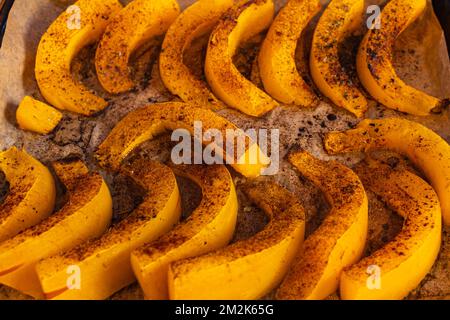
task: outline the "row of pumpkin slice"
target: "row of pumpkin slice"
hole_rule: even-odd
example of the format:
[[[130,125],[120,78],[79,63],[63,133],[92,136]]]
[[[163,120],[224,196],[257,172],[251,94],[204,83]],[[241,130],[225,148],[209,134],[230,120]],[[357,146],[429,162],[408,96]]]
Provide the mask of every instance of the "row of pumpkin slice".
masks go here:
[[[233,199],[215,207],[218,213],[200,206],[189,219],[168,233],[179,217],[179,197],[172,171],[159,163],[135,163],[136,168],[122,167],[121,162],[137,145],[167,129],[184,128],[192,132],[195,119],[203,122],[208,128],[236,128],[212,112],[177,103],[145,107],[126,116],[99,149],[97,157],[101,165],[117,170],[123,170],[149,191],[144,201],[128,219],[106,231],[111,217],[111,197],[100,175],[90,173],[81,162],[55,165],[55,170],[68,191],[70,201],[58,212],[50,216],[55,189],[48,171],[40,164],[25,166],[35,160],[15,149],[2,153],[2,168],[11,184],[11,192],[1,206],[3,241],[0,245],[0,282],[37,297],[43,294],[50,298],[104,298],[133,281],[135,273],[148,298],[259,298],[283,282],[276,294],[280,298],[323,298],[335,291],[340,283],[342,298],[401,298],[417,285],[431,267],[439,250],[441,218],[439,202],[434,190],[419,178],[405,171],[393,171],[381,164],[371,163],[366,184],[407,219],[403,230],[392,243],[356,264],[361,255],[367,230],[367,201],[361,182],[352,171],[337,163],[323,163],[305,153],[293,154],[290,159],[303,175],[315,182],[328,196],[332,211],[322,226],[302,246],[304,218],[301,206],[287,191],[276,185],[255,183],[245,188],[249,196],[269,214],[271,222],[254,237],[225,247],[234,229],[237,204],[228,171],[222,166],[182,168],[200,183],[208,179],[217,179],[219,186],[229,183],[228,194],[220,196],[216,187],[209,190],[202,184],[204,200]],[[245,79],[233,65],[232,58],[239,44],[268,27],[273,19],[273,4],[270,0],[230,2],[222,1],[199,1],[177,18],[180,9],[175,1],[134,1],[124,8],[116,1],[94,1],[80,0],[81,28],[68,28],[68,12],[59,17],[42,38],[37,54],[36,77],[43,95],[52,105],[64,110],[91,115],[105,108],[107,103],[74,81],[70,73],[70,62],[82,47],[101,38],[96,57],[96,65],[100,82],[109,92],[118,93],[132,88],[127,68],[129,57],[136,48],[151,37],[163,34],[175,20],[167,35],[161,57],[161,72],[166,85],[184,100],[204,107],[206,101],[216,108],[222,106],[203,82],[193,80],[187,68],[170,68],[182,64],[182,52],[196,36],[212,29],[205,67],[208,82],[216,96],[229,105],[251,115],[258,116],[272,109],[278,103]],[[392,119],[375,121],[367,120],[351,132],[330,134],[324,143],[329,153],[385,147],[408,155],[425,174],[437,192],[443,209],[444,221],[449,222],[450,150],[444,140],[426,128],[406,120]],[[406,14],[392,20],[379,31],[369,31],[362,44],[357,63],[362,82],[373,96],[390,107],[422,115],[441,106],[442,102],[409,87],[396,77],[390,58],[395,39],[425,8],[426,1],[391,0],[382,12],[389,18],[398,9]],[[337,104],[361,116],[365,109],[364,100],[349,81],[336,81],[346,79],[337,55],[338,42],[354,28],[363,7],[360,1],[334,1],[325,10],[316,30],[311,55],[311,74],[322,92]],[[291,0],[272,25],[260,55],[260,64],[271,60],[271,54],[293,69],[292,47],[307,24],[319,9],[318,2]],[[268,63],[260,68],[266,90],[282,102],[282,95],[294,101],[314,100],[301,78],[281,73],[274,76],[280,65]],[[367,290],[365,272],[371,264],[381,267],[382,290]],[[65,265],[80,266],[82,283],[80,290],[68,290]],[[257,177],[267,161],[263,156],[257,164],[242,163],[233,167],[247,177]],[[274,45],[289,27],[295,28],[287,35],[296,35],[273,50]],[[368,73],[364,72],[377,56],[385,62]],[[260,150],[256,144],[249,144],[240,159]],[[403,93],[399,105],[393,105],[393,91]],[[292,26],[294,12],[302,12],[299,25]],[[333,37],[323,37],[329,28],[334,27]],[[34,171],[35,166],[40,174],[25,175],[20,173]],[[47,109],[53,122],[59,116]],[[166,194],[155,197],[154,189]],[[177,37],[177,29],[183,30],[181,39]],[[408,272],[412,265],[416,271],[413,275]],[[42,105],[32,101],[37,111]],[[210,223],[202,224],[206,215]]]
[[[353,171],[337,162],[321,161],[304,152],[291,154],[290,161],[302,175],[322,189],[332,209],[320,228],[303,243],[305,217],[299,201],[286,190],[271,182],[251,182],[242,188],[249,197],[268,214],[270,222],[262,231],[251,238],[228,245],[234,230],[238,205],[230,174],[224,166],[175,166],[171,169],[159,163],[141,160],[125,166],[120,163],[139,143],[152,138],[163,130],[180,127],[192,130],[194,119],[209,111],[180,103],[169,103],[142,108],[127,115],[98,149],[97,157],[102,165],[130,176],[148,192],[141,205],[123,221],[109,229],[112,207],[108,188],[99,174],[92,173],[80,162],[55,164],[54,169],[68,191],[69,199],[63,208],[52,215],[55,191],[53,179],[45,167],[22,151],[11,149],[1,154],[0,165],[11,185],[10,192],[1,207],[0,282],[33,296],[57,299],[98,299],[105,298],[137,279],[148,299],[249,299],[260,298],[278,286],[277,297],[281,299],[323,299],[340,287],[341,297],[345,299],[384,298],[401,299],[420,282],[430,269],[439,252],[441,235],[441,211],[439,200],[444,210],[444,219],[448,219],[450,147],[442,138],[419,124],[399,119],[365,120],[356,129],[341,133],[330,133],[325,140],[325,147],[331,153],[386,147],[408,155],[430,180],[438,194],[422,179],[400,168],[395,170],[376,161],[369,161],[369,168],[358,169],[367,187],[380,196],[406,220],[402,232],[390,243],[369,257],[360,260],[365,244],[368,216],[367,199],[362,182]],[[173,171],[194,180],[202,188],[203,200],[187,221],[177,224],[180,213],[179,195]],[[367,269],[377,265],[381,271],[381,288],[373,291],[367,287]],[[69,287],[67,269],[70,265],[80,268],[81,285],[78,289]],[[217,116],[204,118],[211,125],[232,126]],[[256,171],[244,165],[237,168],[251,176],[257,176]],[[176,110],[179,117],[172,118],[160,110]]]
[[[71,72],[71,61],[83,46],[99,41],[95,61],[98,79],[106,91],[115,94],[125,92],[134,87],[128,64],[134,51],[152,38],[166,34],[159,59],[162,80],[170,91],[186,102],[214,110],[227,105],[251,116],[261,116],[277,106],[279,102],[304,106],[313,106],[318,99],[297,71],[295,56],[298,42],[311,20],[320,12],[322,7],[319,0],[290,0],[274,19],[274,5],[272,0],[199,0],[180,14],[180,9],[176,0],[135,0],[124,7],[116,0],[80,0],[74,4],[80,8],[80,27],[69,26],[71,11],[61,14],[42,37],[37,51],[35,72],[38,85],[44,98],[56,108],[90,116],[107,107],[107,102],[73,79]],[[391,61],[396,38],[426,10],[427,0],[390,0],[381,12],[382,28],[368,30],[362,42],[355,62],[361,82],[370,95],[389,108],[423,116],[443,108],[446,101],[428,95],[407,85],[397,75]],[[338,106],[343,108],[362,118],[367,109],[367,99],[342,66],[338,50],[341,43],[361,26],[365,8],[363,0],[332,0],[321,16],[314,33],[310,57],[310,69],[313,80],[322,93]],[[267,94],[244,77],[233,63],[233,57],[241,43],[267,29],[268,33],[262,45],[258,59],[261,79]],[[183,62],[184,52],[196,37],[211,33],[205,61],[206,82],[196,76]],[[22,128],[33,130],[36,126],[30,111],[17,119]],[[49,127],[37,129],[48,133]],[[37,106],[29,103],[25,106]]]

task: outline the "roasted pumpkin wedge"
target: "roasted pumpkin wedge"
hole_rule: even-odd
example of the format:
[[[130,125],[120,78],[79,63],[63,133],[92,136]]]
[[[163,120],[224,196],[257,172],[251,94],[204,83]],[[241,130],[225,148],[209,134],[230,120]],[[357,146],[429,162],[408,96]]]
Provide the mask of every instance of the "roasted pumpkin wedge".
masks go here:
[[[427,4],[427,0],[391,0],[384,8],[381,14],[380,18],[383,22],[382,28],[368,31],[360,45],[357,58],[357,66],[358,74],[363,85],[372,96],[386,107],[408,113],[420,116],[424,116],[434,112],[440,111],[449,101],[438,99],[408,85],[398,77],[392,62],[393,54],[396,40],[402,32],[418,18],[424,11]]]
[[[365,246],[368,224],[368,200],[363,186],[357,175],[350,169],[335,161],[325,162],[317,159],[306,152],[298,152],[290,155],[289,160],[297,168],[301,174],[318,186],[325,196],[331,207],[330,212],[321,225],[311,236],[306,239],[303,250],[297,257],[291,269],[278,290],[276,294],[277,299],[286,300],[298,300],[302,299],[315,300],[323,299],[327,297],[338,289],[340,274],[344,268],[357,262],[361,257]]]
[[[108,25],[97,49],[95,61],[97,73],[100,82],[104,89],[111,93],[117,94],[131,90],[135,85],[133,81],[130,77],[129,62],[132,53],[141,46],[152,38],[163,35],[180,13],[180,9],[176,0],[134,0],[116,15]]]
[[[229,106],[249,115],[259,117],[276,107],[278,103],[243,76],[233,63],[233,58],[240,44],[263,31],[269,27],[273,19],[274,13],[274,5],[272,0],[241,0],[236,3],[220,20],[218,24],[212,33],[209,41],[205,63],[205,71],[208,82],[214,93],[218,97]]]
[[[107,186],[99,174],[89,172],[82,162],[78,161],[73,163],[58,163],[53,166],[62,183],[66,186],[69,198],[65,206],[60,210],[39,224],[27,229],[16,236],[0,244],[0,283],[8,286],[36,298],[43,298],[43,293],[35,269],[36,263],[42,259],[72,248],[89,239],[99,237],[107,228],[110,222],[112,214],[112,200]]]
[[[405,220],[402,231],[390,242],[383,247],[354,265],[345,269],[341,276],[340,287],[341,299],[383,299],[402,299],[411,291],[418,286],[431,269],[438,255],[441,242],[442,220],[439,200],[433,188],[420,178],[404,169],[393,170],[387,165],[371,161],[370,165],[360,166],[357,171],[366,187],[385,200],[387,204],[400,214]],[[371,281],[368,285],[368,271],[376,267],[380,274],[373,273]]]
[[[202,190],[202,199],[200,204],[189,217],[189,218],[167,234],[156,240],[132,252],[131,260],[134,271],[147,299],[168,299],[167,274],[169,264],[174,261],[203,254],[225,246],[229,243],[233,235],[236,223],[238,206],[237,197],[232,178],[225,166],[219,165],[207,166],[191,165],[173,166],[177,174],[188,178],[197,183]]]
[[[42,261],[37,265],[37,273],[45,295],[49,299],[84,299],[95,300],[104,299],[126,286],[134,282],[135,278],[130,263],[130,252],[148,241],[152,241],[171,229],[179,220],[181,213],[181,202],[175,176],[169,168],[159,163],[146,160],[139,160],[122,169],[123,173],[130,177],[147,192],[142,204],[126,218],[111,228],[101,238],[86,242],[68,251]],[[71,288],[67,286],[67,270],[72,264],[79,267],[81,277],[78,288]]]
[[[332,0],[322,15],[314,32],[310,61],[310,68],[312,77],[319,90],[335,104],[338,106],[346,109],[358,117],[363,117],[368,107],[366,98],[353,81],[348,72],[341,63],[339,55],[339,45],[359,27],[364,15],[365,0]]]
[[[16,119],[18,124],[21,129],[42,134],[47,134],[54,130],[57,125],[58,125],[62,118],[62,113],[52,107],[29,96],[26,96],[22,101],[19,106],[16,112]]]
[[[214,146],[220,151],[227,163],[231,163],[235,170],[248,177],[255,177],[260,175],[262,170],[267,167],[270,161],[255,142],[254,142],[232,123],[209,110],[195,107],[189,104],[173,102],[147,106],[130,113],[117,125],[98,149],[96,155],[97,159],[103,167],[115,169],[119,167],[123,159],[140,144],[147,140],[151,140],[156,136],[167,130],[184,129],[194,136],[195,121],[201,123],[203,130],[215,129],[220,131],[224,141],[223,146],[213,141]],[[241,137],[246,141],[244,154],[239,154],[239,147],[235,148],[224,147],[227,145],[235,146],[235,138],[232,142],[227,140],[227,130],[234,130],[239,141]],[[229,154],[232,148],[233,154]]]
[[[448,143],[437,134],[419,123],[399,118],[391,118],[380,120],[365,120],[360,123],[357,128],[344,132],[336,132],[328,134],[325,139],[325,148],[329,153],[334,154],[361,151],[365,151],[383,148],[393,150],[409,157],[412,162],[425,174],[438,194],[442,210],[443,217],[445,225],[450,225],[450,147]]]
[[[66,110],[84,115],[91,115],[100,111],[107,107],[107,101],[95,95],[82,85],[73,79],[71,72],[71,63],[73,59],[82,48],[89,44],[99,40],[107,25],[111,16],[118,12],[122,7],[118,0],[80,0],[75,3],[79,17],[79,26],[75,23],[70,10],[63,13],[53,22],[40,41],[36,57],[35,76],[41,92],[45,99],[58,109]]]
[[[233,4],[233,0],[199,0],[185,10],[176,20],[168,30],[163,43],[160,58],[160,71],[161,77],[166,87],[174,94],[180,97],[183,101],[192,103],[202,107],[211,108],[216,110],[224,108],[224,104],[214,96],[204,81],[194,74],[188,66],[184,62],[184,52],[191,44],[193,40],[203,35],[210,33],[217,23],[219,19]]]
[[[298,72],[295,57],[298,42],[308,24],[321,9],[321,5],[319,0],[290,0],[285,7],[281,9],[271,26],[261,48],[259,56],[259,61],[260,75],[266,91],[277,100],[287,104],[293,104],[303,106],[311,106],[317,101],[317,97]]]
[[[244,186],[243,190],[254,203],[266,212],[270,220],[267,226],[256,235],[248,239],[237,242],[229,246],[211,253],[198,257],[180,260],[171,264],[169,268],[169,293],[171,299],[259,299],[276,287],[284,277],[293,259],[298,252],[303,242],[305,222],[304,209],[291,193],[273,182],[253,182]]]
[[[9,192],[6,198],[0,205],[0,242],[4,241],[16,235],[20,232],[38,223],[49,216],[52,212],[54,207],[56,191],[54,180],[48,168],[28,154],[23,150],[19,150],[14,147],[6,151],[0,153],[0,169],[5,175],[6,179],[9,183]]]

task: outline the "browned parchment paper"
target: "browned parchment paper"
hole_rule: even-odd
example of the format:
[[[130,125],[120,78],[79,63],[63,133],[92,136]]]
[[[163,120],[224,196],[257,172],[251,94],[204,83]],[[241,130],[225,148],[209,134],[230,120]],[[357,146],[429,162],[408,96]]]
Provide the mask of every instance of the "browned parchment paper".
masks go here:
[[[134,65],[135,75],[139,85],[135,92],[112,97],[102,91],[96,79],[92,61],[93,47],[82,51],[73,66],[75,76],[89,87],[110,100],[109,108],[95,118],[87,118],[66,114],[61,125],[50,136],[40,136],[18,130],[15,124],[15,109],[25,94],[41,98],[34,77],[34,65],[36,49],[40,38],[52,21],[73,1],[55,0],[16,0],[11,12],[3,44],[0,50],[0,151],[13,145],[25,148],[44,163],[75,156],[81,157],[95,170],[96,165],[92,158],[94,150],[115,124],[128,112],[146,104],[176,99],[162,85],[155,62],[159,52],[158,46],[151,46],[137,55]],[[450,97],[450,65],[442,31],[430,5],[426,14],[401,36],[398,42],[395,58],[397,70],[408,83],[440,97]],[[281,133],[281,159],[293,148],[303,148],[324,159],[329,159],[322,149],[322,138],[324,133],[335,130],[344,130],[356,124],[357,120],[348,113],[331,105],[325,100],[316,109],[304,109],[282,106],[260,119],[253,119],[232,110],[221,110],[221,114],[243,128],[278,128]],[[327,211],[327,207],[319,191],[311,184],[298,176],[289,164],[283,159],[279,174],[264,179],[273,179],[286,187],[301,199],[307,213],[307,236],[316,228]],[[442,251],[439,258],[430,274],[408,298],[450,298],[450,273],[448,266],[450,259],[450,229],[444,231]],[[402,220],[390,211],[369,192],[370,204],[370,216],[369,237],[366,253],[368,254],[393,238],[401,228]],[[375,118],[401,116],[420,122],[431,128],[450,142],[449,110],[442,114],[421,118],[403,115],[372,102],[368,117]],[[265,222],[264,214],[249,204],[239,191],[240,208],[235,241],[249,236],[261,229]],[[114,214],[118,220],[132,210],[136,200],[130,194],[131,188],[123,177],[104,173],[114,196]],[[237,55],[236,63],[244,74],[256,81],[257,69],[252,70],[253,61],[258,49],[260,38],[256,38]],[[167,159],[170,144],[166,136],[156,141],[144,144],[139,152],[158,159]],[[199,39],[187,55],[187,59],[198,74],[202,74],[202,60],[198,58],[204,54],[205,39]],[[180,182],[186,215],[192,209],[198,196],[198,191],[186,182]],[[136,284],[113,296],[114,299],[141,299],[141,292]],[[0,286],[0,299],[18,299],[27,298],[13,290]],[[361,160],[361,155],[337,157],[343,163],[353,165]],[[180,0],[182,7],[188,6],[194,0]],[[245,179],[235,176],[237,187]],[[275,0],[278,9],[286,0]],[[0,176],[0,200],[2,195],[2,181]],[[368,4],[381,3],[377,0],[370,0]],[[306,34],[304,41],[311,37]]]

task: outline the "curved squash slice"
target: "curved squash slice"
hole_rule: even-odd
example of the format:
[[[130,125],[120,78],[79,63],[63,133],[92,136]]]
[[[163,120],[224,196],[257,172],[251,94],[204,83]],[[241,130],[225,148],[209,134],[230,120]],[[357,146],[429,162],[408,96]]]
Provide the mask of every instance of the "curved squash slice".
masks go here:
[[[110,17],[121,9],[120,3],[116,0],[80,0],[74,4],[79,9],[80,19],[80,29],[76,24],[70,26],[72,12],[62,13],[49,28],[40,40],[36,58],[35,75],[42,94],[48,102],[59,109],[66,110],[88,116],[100,111],[107,107],[107,101],[93,94],[85,87],[73,79],[71,72],[71,61],[83,47],[98,40],[105,29]]]
[[[150,105],[130,113],[114,128],[112,132],[100,146],[96,156],[101,165],[108,168],[118,168],[123,159],[140,144],[162,133],[167,130],[184,129],[188,131],[194,136],[194,121],[202,122],[203,130],[216,129],[220,131],[224,141],[223,146],[215,144],[216,148],[222,150],[223,159],[232,164],[233,168],[237,171],[248,177],[256,177],[260,175],[262,170],[267,167],[269,160],[255,143],[232,123],[221,117],[210,110],[194,107],[188,104],[173,102]],[[234,146],[236,141],[227,141],[227,130],[234,130],[238,136],[237,140],[244,137],[246,142],[244,154],[239,154],[239,148],[229,148],[224,146],[228,144]],[[226,154],[233,149],[233,154]]]
[[[438,255],[441,242],[441,212],[438,198],[434,190],[424,181],[415,175],[403,169],[393,170],[387,165],[373,163],[369,166],[361,166],[357,172],[361,177],[365,186],[382,198],[395,210],[406,219],[402,230],[394,240],[356,264],[344,270],[341,277],[340,287],[341,297],[345,299],[402,299],[411,291],[416,288],[431,269]],[[380,288],[373,288],[367,285],[368,276],[367,272],[371,266],[377,266],[380,271]]]
[[[332,0],[322,15],[316,28],[314,34],[311,52],[310,63],[311,74],[315,83],[323,94],[329,98],[332,102],[338,106],[346,109],[358,117],[363,117],[368,108],[367,101],[363,94],[352,81],[351,77],[341,64],[339,56],[339,44],[348,36],[358,28],[364,13],[364,0]]]
[[[41,261],[36,268],[46,299],[84,299],[94,300],[105,299],[115,292],[134,282],[135,278],[130,263],[130,252],[146,242],[154,240],[172,228],[179,220],[181,213],[181,202],[175,176],[169,168],[156,162],[140,160],[122,170],[124,174],[133,178],[147,193],[141,205],[126,218],[110,229],[101,238],[84,243],[67,252]],[[81,277],[79,289],[72,289],[67,287],[67,270],[73,264],[80,268]]]
[[[409,157],[412,162],[425,174],[438,194],[441,205],[444,222],[446,225],[450,225],[450,147],[448,143],[438,135],[431,130],[418,123],[398,118],[392,118],[380,120],[365,120],[360,123],[356,129],[351,130],[344,132],[336,132],[328,134],[325,139],[325,147],[328,152],[333,154],[357,151],[363,151],[384,148],[393,150]]]
[[[210,33],[224,12],[233,5],[233,0],[199,0],[184,11],[170,27],[165,37],[162,48],[160,58],[160,71],[161,77],[165,85],[173,94],[178,95],[184,102],[190,102],[202,107],[208,107],[214,109],[222,109],[224,106],[222,102],[215,97],[203,80],[198,78],[183,61],[184,56],[184,52],[190,45],[194,39],[203,35]]]
[[[331,207],[331,211],[320,226],[304,243],[304,250],[299,255],[277,292],[277,298],[282,300],[293,299],[310,299],[314,300],[323,299],[335,292],[338,287],[341,271],[346,267],[358,261],[362,255],[365,245],[368,223],[368,202],[364,188],[357,175],[350,169],[337,162],[324,162],[316,159],[306,152],[301,152],[290,155],[290,162],[307,178],[317,185],[325,195]]]
[[[0,242],[4,241],[16,235],[23,230],[36,224],[49,216],[52,212],[54,207],[56,192],[54,180],[49,170],[41,163],[29,155],[24,150],[20,151],[14,147],[6,151],[0,153],[0,167],[10,185],[10,190],[5,200],[0,205]]]
[[[381,14],[383,26],[379,29],[369,30],[361,43],[357,58],[357,66],[358,74],[363,85],[372,96],[386,107],[408,113],[420,116],[425,116],[430,114],[430,112],[440,111],[448,102],[431,96],[406,84],[398,77],[392,62],[396,38],[422,14],[426,7],[427,0],[392,0],[386,5]]]
[[[168,265],[174,261],[203,254],[227,245],[233,236],[237,217],[238,206],[236,193],[232,179],[226,167],[221,165],[209,166],[174,166],[176,173],[193,180],[201,187],[203,198],[198,208],[190,215],[188,219],[173,230],[159,239],[140,248],[132,253],[131,260],[134,271],[147,299],[168,299],[167,277]]]
[[[267,226],[260,232],[249,239],[237,242],[227,247],[199,257],[182,260],[172,263],[169,268],[169,291],[171,299],[259,299],[276,287],[282,279],[287,271],[291,262],[300,248],[303,241],[305,221],[304,211],[301,205],[292,194],[278,185],[270,182],[250,183],[243,188],[248,197],[265,211],[270,220]]]
[[[108,25],[97,49],[95,61],[97,73],[100,82],[104,89],[111,93],[120,93],[131,90],[135,85],[130,77],[130,71],[128,65],[131,56],[134,51],[152,38],[163,35],[180,13],[180,9],[176,0],[134,0],[116,15]]]
[[[39,224],[24,231],[15,237],[0,244],[0,283],[4,284],[36,298],[43,298],[43,293],[35,269],[36,263],[42,259],[72,248],[89,239],[100,236],[107,228],[110,222],[112,214],[112,200],[107,186],[99,174],[95,173],[89,173],[83,163],[78,161],[73,163],[58,163],[54,165],[55,170],[68,191],[69,199],[67,203],[62,209]]]
[[[282,8],[272,24],[260,50],[259,59],[260,74],[266,91],[274,98],[284,103],[305,106],[313,105],[318,100],[312,89],[305,82],[302,78],[297,69],[295,58],[297,44],[304,30],[312,19],[321,10],[321,5],[319,0],[291,0]]]
[[[16,119],[18,124],[21,129],[30,131],[42,134],[47,134],[54,130],[62,118],[62,113],[50,106],[44,103],[34,99],[32,97],[26,96],[22,101],[19,106],[16,112]]]
[[[221,19],[211,35],[208,47],[205,63],[205,71],[208,82],[216,96],[231,107],[251,116],[261,116],[276,107],[278,103],[243,76],[233,63],[233,58],[240,44],[245,41],[258,34],[269,27],[272,21],[274,13],[274,5],[272,0],[241,0],[232,7]]]

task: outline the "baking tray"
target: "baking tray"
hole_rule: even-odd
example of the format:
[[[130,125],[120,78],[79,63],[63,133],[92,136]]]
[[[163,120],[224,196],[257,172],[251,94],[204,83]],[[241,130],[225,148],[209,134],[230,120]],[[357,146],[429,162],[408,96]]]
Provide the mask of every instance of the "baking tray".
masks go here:
[[[4,0],[1,12],[1,28],[6,31],[0,54],[0,150],[13,145],[25,148],[34,156],[45,163],[74,156],[81,156],[92,168],[97,169],[91,157],[96,147],[119,120],[130,111],[149,103],[168,101],[175,99],[162,85],[154,59],[148,54],[150,75],[146,86],[129,95],[112,98],[110,108],[95,118],[86,118],[65,114],[63,130],[61,125],[50,137],[41,137],[17,130],[14,120],[14,110],[25,93],[42,100],[34,79],[34,55],[40,37],[50,23],[65,8],[50,0]],[[250,118],[232,110],[223,110],[219,113],[244,129],[250,126],[257,129],[275,127],[280,129],[282,142],[280,153],[282,160],[280,174],[269,178],[283,185],[300,198],[306,210],[308,224],[307,234],[311,233],[320,223],[327,208],[320,193],[314,186],[300,178],[284,158],[294,148],[302,148],[323,159],[337,159],[351,167],[360,160],[360,156],[330,157],[324,153],[321,145],[323,136],[326,132],[347,129],[355,125],[358,121],[346,112],[335,107],[325,100],[314,110],[299,110],[284,106],[276,109],[267,116],[260,119]],[[419,22],[416,28],[422,28],[420,33],[413,29],[401,40],[405,50],[420,48],[412,61],[398,50],[398,60],[399,72],[406,81],[438,96],[450,96],[450,67],[447,49],[441,27],[432,13],[428,12],[427,20]],[[413,299],[441,299],[450,297],[450,272],[447,266],[450,259],[450,234],[448,228],[444,232],[441,255],[429,276],[408,298]],[[371,226],[367,252],[382,245],[384,241],[392,239],[401,227],[401,220],[390,212],[369,192],[371,207]],[[424,118],[409,116],[385,109],[373,102],[367,117],[376,118],[399,116],[420,122],[436,131],[446,140],[450,142],[449,112]],[[240,204],[238,227],[234,241],[244,238],[254,233],[264,225],[265,220],[262,214],[249,207],[239,190],[239,184],[244,178],[234,175],[238,188]],[[256,55],[260,39],[256,39],[243,48],[237,59],[245,73]],[[141,151],[151,157],[164,157],[162,150],[167,146],[166,141],[144,144]],[[120,194],[123,184],[119,177],[103,173],[114,195],[126,202],[126,195]],[[137,285],[133,285],[114,295],[112,299],[138,299],[143,297]],[[440,0],[438,13],[445,30],[448,26],[448,1]],[[26,299],[21,294],[0,286],[0,299]],[[115,213],[117,220],[128,211],[127,204],[116,203]],[[181,185],[182,192],[187,200],[190,195],[189,185]],[[91,76],[84,80],[95,88],[97,84]],[[90,57],[88,50],[82,53],[81,62]],[[184,9],[193,0],[181,0],[181,4]],[[76,141],[66,142],[67,136],[76,136]],[[275,1],[278,9],[285,1]],[[412,63],[417,66],[418,70],[407,67]],[[90,73],[88,65],[82,72]],[[423,59],[424,55],[431,59]]]

